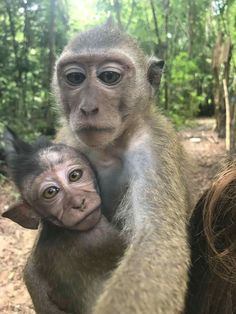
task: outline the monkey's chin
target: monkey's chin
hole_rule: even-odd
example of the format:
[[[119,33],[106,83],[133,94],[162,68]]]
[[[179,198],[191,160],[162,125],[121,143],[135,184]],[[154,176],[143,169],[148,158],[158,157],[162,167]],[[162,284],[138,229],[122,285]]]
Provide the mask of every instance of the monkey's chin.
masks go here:
[[[117,137],[115,128],[100,129],[92,128],[82,128],[84,129],[77,130],[76,134],[81,142],[90,147],[100,147],[105,146],[109,144],[114,141],[115,138]]]
[[[101,209],[102,208],[98,207],[94,210],[87,216],[81,221],[70,228],[71,229],[86,232],[84,231],[88,231],[94,228],[100,220],[102,215],[101,214]]]

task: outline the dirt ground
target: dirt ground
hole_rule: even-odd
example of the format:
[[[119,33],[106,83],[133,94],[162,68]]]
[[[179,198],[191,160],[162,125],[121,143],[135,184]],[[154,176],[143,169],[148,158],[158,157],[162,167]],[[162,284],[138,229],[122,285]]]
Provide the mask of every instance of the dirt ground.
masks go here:
[[[28,294],[22,280],[22,271],[27,257],[32,246],[37,232],[25,229],[17,225],[6,219],[0,218],[0,307],[0,313],[5,314],[22,313],[26,314],[35,313]],[[191,129],[185,129],[179,133],[182,142],[186,149],[192,157],[195,166],[194,171],[194,185],[196,188],[196,194],[200,195],[206,188],[215,174],[218,168],[218,163],[223,157],[225,153],[225,146],[223,140],[219,140],[214,132],[214,120],[210,119],[203,119],[198,121],[196,126]],[[6,181],[0,187],[0,212],[1,214],[16,196],[10,184]]]

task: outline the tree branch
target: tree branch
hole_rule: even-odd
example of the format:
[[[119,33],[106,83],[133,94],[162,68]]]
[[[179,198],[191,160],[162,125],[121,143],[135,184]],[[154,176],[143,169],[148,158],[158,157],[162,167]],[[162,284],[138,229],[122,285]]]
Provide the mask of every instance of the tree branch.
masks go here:
[[[158,26],[157,18],[155,9],[154,5],[153,0],[150,0],[151,10],[152,8],[153,21],[154,19],[155,32],[158,40],[158,44],[161,45],[161,41],[162,43],[161,39]]]
[[[127,24],[125,28],[126,32],[127,31],[129,27],[132,20],[133,15],[136,4],[135,0],[132,1],[131,11]]]

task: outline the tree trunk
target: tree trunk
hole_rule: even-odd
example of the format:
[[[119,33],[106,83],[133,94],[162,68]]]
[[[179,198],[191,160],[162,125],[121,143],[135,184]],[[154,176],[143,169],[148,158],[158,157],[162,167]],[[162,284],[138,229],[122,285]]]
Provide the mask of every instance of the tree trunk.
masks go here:
[[[224,96],[225,100],[226,116],[226,150],[228,153],[231,149],[231,123],[230,106],[229,101],[228,90],[226,78],[224,78],[223,81]]]
[[[220,79],[220,74],[218,69],[216,67],[213,72],[214,82],[214,100],[215,108],[216,128],[216,133],[217,131],[219,137],[222,138],[226,137],[225,136],[225,124],[226,118],[225,107],[222,89],[222,85]]]
[[[49,46],[49,72],[48,74],[49,78],[48,80],[50,83],[53,72],[55,61],[55,20],[56,0],[50,0],[49,23],[49,36],[48,40]]]
[[[225,106],[227,101],[225,92],[229,91],[228,90],[229,79],[230,67],[231,56],[232,46],[230,39],[225,40],[221,32],[218,36],[216,44],[214,48],[213,55],[212,65],[213,69],[213,75],[215,84],[214,89],[214,98],[216,117],[216,131],[218,132],[218,136],[223,138],[226,134],[226,111]],[[225,80],[226,88],[224,88],[223,83],[224,78]]]
[[[122,30],[123,30],[123,27],[121,19],[121,2],[120,4],[119,0],[114,0],[113,4],[114,10],[116,14],[116,18],[118,23],[119,28]]]
[[[161,48],[162,42],[159,30],[157,18],[155,9],[153,0],[150,0],[150,3],[152,11],[153,19],[155,28],[155,32],[157,39],[158,46],[160,46]]]
[[[164,59],[167,63],[168,60],[169,44],[168,32],[169,34],[169,18],[170,2],[171,1],[167,0],[165,2],[165,28],[166,40],[165,38],[166,43],[166,47],[164,55]],[[164,87],[165,105],[165,110],[167,111],[169,108],[169,84],[168,86],[169,78],[168,71],[166,71],[164,78]]]

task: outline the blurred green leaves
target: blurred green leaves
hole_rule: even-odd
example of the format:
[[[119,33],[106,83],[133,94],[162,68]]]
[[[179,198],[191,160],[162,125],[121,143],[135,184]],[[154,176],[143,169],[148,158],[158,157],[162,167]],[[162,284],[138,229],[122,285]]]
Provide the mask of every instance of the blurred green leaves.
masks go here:
[[[52,134],[57,124],[50,89],[51,78],[55,60],[70,37],[76,32],[103,22],[111,15],[119,26],[137,39],[147,54],[164,58],[166,62],[165,72],[158,98],[157,103],[178,125],[199,114],[200,110],[209,106],[213,106],[213,98],[214,86],[212,76],[211,62],[213,50],[218,33],[223,32],[225,36],[230,36],[234,45],[236,40],[236,1],[186,0],[96,0],[81,1],[73,0],[1,0],[0,5],[0,133],[3,125],[8,125],[26,137],[34,137],[41,133]],[[236,54],[234,49],[230,78],[230,94],[235,95],[235,74]]]

